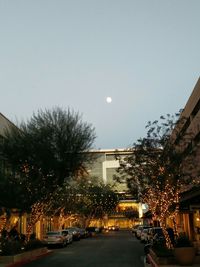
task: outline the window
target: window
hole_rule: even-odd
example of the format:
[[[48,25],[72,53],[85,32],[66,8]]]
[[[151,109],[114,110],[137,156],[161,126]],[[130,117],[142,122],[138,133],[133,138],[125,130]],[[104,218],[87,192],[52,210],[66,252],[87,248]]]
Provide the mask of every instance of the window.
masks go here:
[[[196,117],[195,116],[198,112],[200,109],[200,99],[199,99],[193,110],[191,114],[192,117]]]

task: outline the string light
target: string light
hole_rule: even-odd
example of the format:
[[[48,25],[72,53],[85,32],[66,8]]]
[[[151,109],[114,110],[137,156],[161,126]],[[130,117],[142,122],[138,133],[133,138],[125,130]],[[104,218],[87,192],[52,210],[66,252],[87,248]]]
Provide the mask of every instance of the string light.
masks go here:
[[[167,180],[165,185],[160,185],[159,181],[156,181],[156,186],[154,187],[149,187],[146,193],[143,198],[143,201],[147,203],[152,213],[153,217],[154,220],[159,221],[166,239],[166,244],[168,248],[172,248],[173,246],[166,229],[166,219],[168,218],[172,218],[174,224],[175,234],[177,233],[177,229],[175,221],[175,218],[178,212],[179,196],[180,192],[179,187],[176,186],[171,183]],[[170,211],[170,207],[175,204],[175,208],[174,211]]]

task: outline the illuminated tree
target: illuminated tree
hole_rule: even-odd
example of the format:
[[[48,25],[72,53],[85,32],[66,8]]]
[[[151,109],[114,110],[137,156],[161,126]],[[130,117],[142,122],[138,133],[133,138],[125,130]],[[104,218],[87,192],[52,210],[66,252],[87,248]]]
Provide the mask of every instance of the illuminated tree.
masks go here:
[[[143,203],[147,203],[152,213],[154,219],[158,221],[163,229],[167,242],[167,247],[172,247],[172,245],[166,231],[166,219],[171,217],[174,223],[174,231],[176,231],[175,217],[178,211],[180,192],[184,190],[184,186],[192,182],[192,169],[189,168],[185,171],[182,164],[184,155],[181,150],[176,149],[174,142],[173,136],[176,135],[174,128],[177,123],[182,123],[179,119],[179,114],[172,116],[168,114],[166,117],[162,116],[160,117],[160,121],[149,122],[147,126],[147,135],[145,138],[141,139],[129,150],[134,152],[124,159],[120,159],[120,166],[118,170],[119,174],[127,176],[128,183],[127,184],[130,188],[135,190],[136,185],[138,189],[139,198]],[[183,142],[187,143],[189,139],[186,134]],[[192,158],[187,159],[188,167],[190,162]]]
[[[103,184],[104,183],[100,183],[98,184],[90,185],[88,189],[88,193],[87,214],[90,214],[91,217],[96,218],[102,218],[106,215],[111,213],[116,210],[115,209],[117,205],[119,200],[117,195],[112,188],[112,186]]]
[[[89,124],[82,121],[80,115],[70,110],[64,110],[58,107],[51,110],[40,111],[36,114],[33,114],[32,118],[26,122],[21,123],[19,128],[14,127],[9,129],[5,134],[5,138],[0,147],[3,156],[10,166],[12,173],[9,182],[20,187],[20,195],[25,201],[25,207],[29,207],[35,213],[41,213],[46,205],[51,199],[58,187],[62,187],[63,183],[76,174],[80,169],[83,170],[87,164],[92,161],[92,155],[89,151],[95,138],[94,128]],[[45,204],[41,207],[41,203]],[[2,205],[7,204],[2,202]]]
[[[28,210],[29,208],[27,204],[25,197],[24,199],[24,194],[23,187],[16,181],[15,180],[11,172],[7,171],[6,172],[1,169],[0,172],[0,211],[1,221],[5,222],[1,224],[0,231],[0,233],[3,228],[8,229],[9,229],[10,225],[11,214],[11,210],[18,210],[20,213],[25,210]]]
[[[83,177],[79,179],[73,179],[64,186],[57,191],[52,199],[51,204],[46,210],[46,214],[51,216],[55,215],[59,216],[61,214],[66,218],[72,214],[80,218],[84,221],[84,225],[87,226],[91,219],[103,218],[107,214],[114,211],[118,203],[118,195],[114,191],[110,185],[105,185],[98,182],[96,178],[92,177]]]

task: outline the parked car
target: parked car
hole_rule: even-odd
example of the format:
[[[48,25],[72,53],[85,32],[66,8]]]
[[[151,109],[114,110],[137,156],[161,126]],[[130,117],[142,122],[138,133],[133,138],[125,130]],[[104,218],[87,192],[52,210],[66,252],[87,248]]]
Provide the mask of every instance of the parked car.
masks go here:
[[[134,225],[131,230],[134,235],[135,235],[137,230],[140,225],[141,224],[136,224],[138,225]]]
[[[81,237],[81,235],[80,230],[76,227],[69,227],[63,230],[67,230],[70,234],[71,232],[74,241],[79,241]]]
[[[113,225],[112,226],[108,226],[108,230],[111,231],[118,231],[119,230],[119,226]]]
[[[63,229],[65,230],[61,230],[67,233],[66,240],[67,238],[67,244],[71,244],[73,241],[73,236],[72,232],[71,232],[66,229],[67,230]]]
[[[152,227],[150,228],[148,228],[147,231],[147,238],[146,243],[149,243],[150,242],[152,237],[151,236],[151,231]]]
[[[141,232],[140,239],[142,243],[147,243],[148,241],[149,235],[148,237],[149,229],[152,229],[150,228],[144,228]]]
[[[43,240],[43,244],[44,242],[47,246],[52,245],[59,245],[63,247],[67,245],[68,241],[68,232],[63,230],[60,230],[56,231],[51,231],[47,232]]]
[[[90,227],[86,227],[86,229],[88,233],[88,234],[90,237],[95,236],[98,232],[99,234],[99,228],[94,226],[95,227],[91,226]]]
[[[78,228],[78,230],[80,233],[80,238],[85,238],[89,236],[88,233],[88,231],[84,228]]]
[[[142,225],[138,226],[138,227],[135,234],[138,239],[142,238],[141,237],[141,234],[144,228],[145,229],[151,228],[151,226],[145,225]]]
[[[152,243],[161,242],[165,242],[165,237],[163,231],[161,227],[153,227],[149,230],[149,234],[150,242]]]

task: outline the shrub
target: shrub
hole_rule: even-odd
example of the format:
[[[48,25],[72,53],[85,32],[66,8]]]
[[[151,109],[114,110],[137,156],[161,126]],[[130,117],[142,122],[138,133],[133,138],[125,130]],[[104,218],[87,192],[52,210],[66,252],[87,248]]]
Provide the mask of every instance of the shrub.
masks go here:
[[[44,247],[44,244],[38,239],[32,239],[34,240],[29,240],[25,245],[25,251],[31,250],[39,248]]]
[[[154,243],[152,247],[153,250],[158,257],[168,257],[173,256],[173,252],[172,250],[167,248],[166,244],[163,242],[156,242],[158,243]]]
[[[184,233],[180,233],[180,234],[176,240],[175,245],[175,247],[193,247],[193,245],[188,236]]]
[[[20,253],[21,253],[21,243],[19,241],[13,240],[2,240],[1,245],[2,255],[6,256],[13,255]]]

